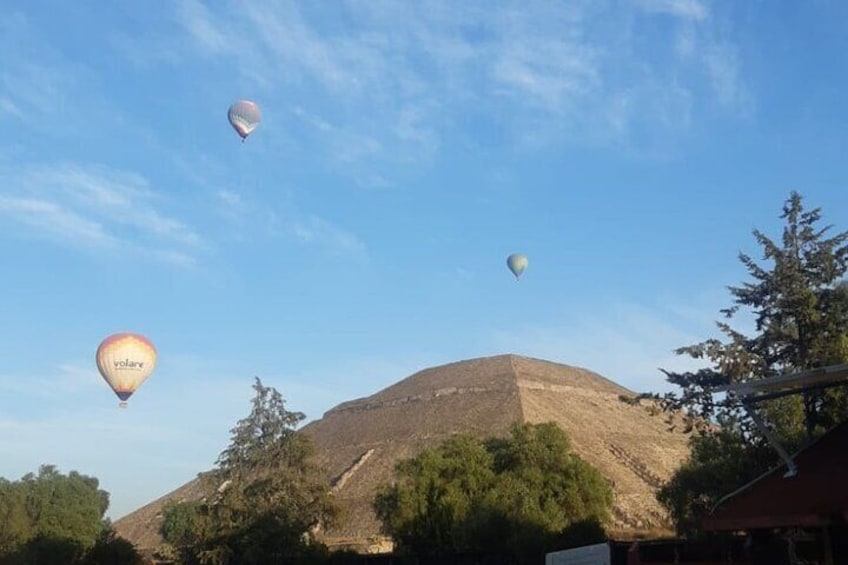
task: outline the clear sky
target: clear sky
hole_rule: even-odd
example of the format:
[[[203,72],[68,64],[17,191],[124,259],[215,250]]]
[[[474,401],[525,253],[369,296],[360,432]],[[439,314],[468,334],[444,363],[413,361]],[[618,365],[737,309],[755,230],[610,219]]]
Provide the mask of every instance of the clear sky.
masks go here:
[[[726,286],[746,279],[737,253],[759,253],[751,229],[780,237],[780,208],[793,188],[839,229],[846,229],[848,4],[837,0],[798,2],[667,0],[540,2],[345,0],[330,2],[227,1],[117,2],[32,0],[3,8],[0,18],[0,475],[14,480],[46,463],[96,476],[112,496],[111,518],[117,518],[207,470],[228,442],[231,425],[248,413],[254,375],[283,392],[289,407],[315,419],[343,400],[367,396],[419,369],[446,362],[499,353],[517,353],[590,368],[636,391],[667,390],[660,368],[692,367],[672,350],[712,336],[719,309],[730,304]],[[96,371],[93,354],[101,339],[116,331],[141,331],[159,347],[159,368],[123,409]],[[243,145],[226,120],[227,107],[241,97],[261,105],[262,123]],[[531,264],[518,282],[504,265],[511,252],[526,252]]]

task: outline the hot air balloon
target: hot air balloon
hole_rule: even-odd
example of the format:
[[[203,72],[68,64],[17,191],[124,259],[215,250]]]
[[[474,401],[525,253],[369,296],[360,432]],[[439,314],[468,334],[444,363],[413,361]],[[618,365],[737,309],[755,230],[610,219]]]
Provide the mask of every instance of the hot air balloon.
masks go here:
[[[258,105],[251,101],[247,100],[239,100],[230,106],[228,112],[228,118],[230,123],[242,139],[242,142],[252,133],[259,124],[261,120],[260,111]]]
[[[518,280],[528,265],[528,259],[525,255],[518,253],[509,255],[507,259],[507,265],[510,270]]]
[[[155,368],[157,357],[157,352],[152,342],[142,335],[134,333],[116,333],[104,339],[99,345],[96,355],[96,363],[100,373],[121,401],[120,406],[125,409],[129,398],[151,374]]]

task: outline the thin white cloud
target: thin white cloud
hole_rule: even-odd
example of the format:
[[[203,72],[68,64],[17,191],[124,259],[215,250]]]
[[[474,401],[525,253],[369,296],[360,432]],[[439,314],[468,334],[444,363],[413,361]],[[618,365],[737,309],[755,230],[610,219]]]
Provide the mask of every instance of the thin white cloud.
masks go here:
[[[94,386],[102,386],[104,382],[100,375],[92,365],[75,362],[65,362],[61,363],[57,366],[61,379],[62,386],[76,390],[83,388],[90,388]]]
[[[184,25],[192,37],[203,49],[212,53],[221,53],[230,50],[233,46],[227,34],[219,28],[207,9],[202,3],[196,0],[183,0],[179,5],[179,19]]]
[[[267,4],[250,2],[244,4],[244,12],[248,19],[248,24],[253,28],[269,53],[274,56],[272,68],[279,69],[287,66],[298,67],[334,90],[343,90],[362,87],[363,81],[362,70],[372,59],[367,52],[367,44],[363,42],[346,42],[343,38],[323,37],[305,21],[297,4],[290,2],[279,3],[276,10],[267,10]]]
[[[109,218],[115,223],[129,225],[154,236],[173,241],[184,246],[196,247],[202,244],[200,236],[181,222],[160,213],[152,204],[157,198],[145,179],[139,175],[98,167],[83,168],[75,165],[67,165],[59,168],[34,173],[33,182],[43,186],[57,186],[83,209],[89,209]]]
[[[334,166],[355,179],[364,175],[356,163],[429,161],[467,121],[469,114],[490,122],[506,133],[504,142],[642,145],[646,132],[672,149],[691,124],[690,104],[716,100],[723,109],[752,104],[753,95],[743,79],[742,62],[732,40],[704,2],[697,0],[639,0],[634,3],[566,3],[530,2],[519,6],[435,1],[422,6],[399,1],[363,2],[353,0],[329,6],[290,1],[268,2],[245,0],[237,6],[186,0],[180,4],[177,16],[194,52],[239,74],[249,86],[265,91],[268,102],[291,107],[290,95],[300,98],[299,117],[313,127],[311,144],[300,144],[305,152],[326,151],[334,159]],[[646,49],[638,27],[648,25],[659,35]],[[671,28],[653,26],[652,19],[672,17]],[[658,104],[639,93],[648,91],[671,104]]]
[[[49,376],[35,376],[29,375],[25,377],[8,374],[0,374],[0,390],[5,394],[25,395],[35,398],[53,398],[62,396],[66,394],[89,390],[105,385],[94,366],[86,366],[75,360],[74,362],[61,362],[47,372]]]
[[[237,239],[245,239],[249,234],[275,238],[282,237],[289,238],[303,245],[315,246],[335,255],[364,259],[368,256],[367,246],[363,240],[354,233],[316,214],[300,210],[291,195],[282,194],[282,201],[275,206],[270,206],[266,203],[226,189],[220,189],[215,192],[213,197],[219,213],[230,225]],[[376,184],[381,180],[377,177],[370,180]]]
[[[710,24],[710,13],[706,6],[697,0],[640,0],[638,5],[647,12],[669,14],[679,19],[674,38],[674,52],[683,63],[705,75],[711,91],[716,101],[722,106],[744,115],[753,108],[753,96],[743,77],[741,64],[738,48],[714,26]]]
[[[5,215],[8,219],[30,227],[55,239],[69,241],[77,243],[111,247],[117,245],[117,239],[107,233],[101,223],[87,219],[55,202],[33,198],[19,197],[11,197],[0,195],[0,215]]]
[[[23,111],[10,99],[5,97],[0,97],[0,112],[7,114],[19,119],[23,119],[24,115]]]
[[[418,157],[431,157],[437,152],[440,141],[437,131],[427,121],[434,110],[426,105],[410,105],[400,110],[395,131],[399,139],[412,144],[420,148]]]
[[[212,199],[215,213],[220,216],[230,229],[225,231],[219,229],[219,236],[226,233],[228,237],[242,241],[257,235],[266,237],[278,234],[277,226],[278,220],[277,213],[267,205],[256,202],[234,191],[227,189],[219,189],[214,192]]]
[[[190,255],[206,246],[199,234],[182,222],[164,213],[157,207],[158,195],[142,176],[104,167],[62,164],[50,166],[26,166],[16,170],[6,168],[0,169],[0,182],[4,186],[6,194],[0,197],[0,215],[6,218],[6,224],[22,226],[29,234],[47,237],[63,244],[88,247],[136,249],[151,256],[182,264],[190,262]]]
[[[502,46],[493,67],[493,75],[496,85],[513,90],[519,98],[537,104],[550,111],[556,113],[569,110],[576,99],[597,88],[599,71],[596,50],[588,46],[549,38],[522,37],[507,41]]]
[[[294,115],[313,128],[325,142],[333,159],[339,163],[345,165],[378,155],[384,150],[378,140],[366,134],[359,133],[333,124],[329,121],[317,115],[306,111],[300,107],[295,107],[292,111]]]
[[[354,177],[354,182],[359,186],[368,189],[383,189],[392,186],[392,183],[384,176],[378,173],[367,172]]]
[[[236,211],[240,211],[245,208],[245,204],[241,196],[234,192],[229,190],[222,189],[216,192],[216,197],[226,206],[230,209]]]
[[[688,24],[680,26],[675,35],[675,51],[678,56],[683,59],[691,57],[695,53],[697,37],[695,25],[688,23]]]
[[[3,100],[3,106],[7,111],[11,111],[22,120],[33,123],[47,114],[53,114],[62,105],[63,93],[72,88],[73,76],[65,69],[60,67],[43,65],[30,62],[20,62],[5,68],[0,74],[0,92],[4,93]]]
[[[332,143],[334,158],[341,163],[351,163],[360,161],[364,159],[372,157],[380,153],[382,148],[381,144],[378,140],[371,136],[351,131],[336,130],[336,136]]]
[[[638,5],[645,10],[651,12],[669,14],[683,19],[699,21],[706,19],[709,14],[707,7],[698,0],[638,0]]]
[[[73,136],[78,139],[83,135],[96,134],[106,128],[105,122],[92,119],[92,109],[111,117],[110,125],[114,124],[117,114],[109,101],[98,94],[98,74],[80,62],[69,57],[65,51],[54,46],[50,36],[39,28],[37,21],[19,13],[4,13],[0,18],[0,98],[2,111],[15,116],[26,129],[33,129],[46,136]]]
[[[751,95],[741,76],[739,59],[736,50],[730,45],[717,43],[708,47],[703,54],[703,59],[711,85],[718,99],[723,105],[744,111],[750,108],[751,102]]]
[[[197,261],[196,257],[188,253],[174,250],[162,249],[143,249],[143,254],[155,260],[181,267],[191,267],[196,265]]]
[[[315,215],[310,215],[303,218],[294,220],[290,227],[292,233],[302,242],[320,245],[335,253],[354,257],[363,258],[367,255],[367,248],[364,242],[354,234],[327,221]]]
[[[292,107],[292,113],[297,117],[309,124],[319,131],[329,132],[335,129],[328,121],[314,114],[308,112],[299,106]]]

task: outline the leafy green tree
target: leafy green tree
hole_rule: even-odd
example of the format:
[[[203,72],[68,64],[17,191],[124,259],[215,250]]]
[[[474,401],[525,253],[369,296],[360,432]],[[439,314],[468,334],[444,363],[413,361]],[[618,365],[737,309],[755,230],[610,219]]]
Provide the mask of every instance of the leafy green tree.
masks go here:
[[[18,548],[13,552],[2,557],[0,561],[4,565],[27,565],[36,563],[40,565],[75,565],[80,563],[85,554],[85,550],[79,540],[63,537],[57,537],[45,535],[37,535]]]
[[[133,564],[132,558],[138,556],[129,542],[116,537],[104,515],[109,505],[109,494],[99,488],[99,481],[95,478],[72,471],[66,475],[62,474],[53,465],[42,465],[37,474],[29,473],[16,482],[0,479],[0,563],[11,565],[38,563],[42,565],[90,565],[116,563]],[[120,556],[110,560],[110,555]]]
[[[478,548],[492,548],[499,554],[513,555],[519,562],[533,562],[543,558],[545,551],[557,548],[565,531],[575,524],[588,521],[599,526],[607,521],[612,503],[612,492],[608,483],[599,472],[573,453],[566,434],[552,422],[536,425],[526,424],[513,426],[509,440],[495,439],[487,441],[487,446],[494,456],[494,469],[498,479],[479,510],[485,519],[476,518],[482,527],[477,529]]]
[[[19,482],[13,482],[0,478],[0,555],[10,554],[33,536],[33,526],[26,512],[26,493]]]
[[[494,455],[494,468],[502,483],[525,489],[535,496],[508,501],[506,507],[515,512],[515,517],[523,521],[534,521],[551,526],[553,530],[561,530],[571,522],[591,517],[606,521],[612,501],[611,489],[602,475],[572,452],[569,440],[564,432],[552,422],[535,425],[527,424],[513,427],[509,441],[490,440],[488,448]],[[514,496],[514,491],[507,489],[501,495],[508,498]]]
[[[557,538],[554,544],[556,550],[573,548],[602,543],[608,539],[602,524],[596,519],[591,518],[571,523]]]
[[[555,424],[514,424],[508,438],[483,440],[465,435],[454,436],[435,448],[426,450],[412,458],[399,462],[396,468],[397,482],[380,487],[374,501],[375,511],[386,532],[391,535],[401,550],[418,555],[442,555],[459,552],[474,552],[511,555],[520,562],[524,558],[535,559],[553,546],[569,526],[587,520],[599,524],[608,518],[612,500],[611,488],[599,473],[571,452],[567,436]]]
[[[736,426],[724,426],[710,432],[699,432],[691,441],[691,456],[658,491],[657,498],[667,510],[679,534],[690,537],[698,537],[701,533],[701,522],[721,498],[736,488],[753,480],[775,463],[775,457],[771,447],[762,443],[749,443],[744,439]]]
[[[163,521],[160,530],[164,540],[176,547],[183,547],[192,545],[196,540],[201,526],[199,512],[202,503],[198,501],[186,501],[182,502],[168,502],[163,509]]]
[[[375,511],[386,531],[392,535],[397,545],[420,555],[437,555],[468,549],[473,543],[469,538],[474,535],[472,525],[465,522],[472,508],[481,506],[484,498],[495,484],[494,458],[480,439],[459,435],[447,440],[437,449],[425,450],[415,457],[400,461],[395,470],[401,481],[393,486],[383,486],[375,500]]]
[[[190,557],[205,563],[220,564],[285,563],[308,562],[324,550],[309,537],[318,526],[331,522],[337,511],[326,483],[312,461],[313,447],[308,437],[295,429],[305,417],[302,413],[287,410],[282,395],[271,387],[265,387],[257,377],[254,386],[255,394],[250,415],[239,421],[231,431],[231,443],[221,454],[214,470],[202,477],[206,495],[201,503],[168,506],[162,532],[167,541],[190,551]]]
[[[143,565],[144,561],[132,543],[118,536],[114,530],[109,527],[104,527],[94,545],[86,554],[82,561],[81,565]]]
[[[72,471],[66,476],[59,473],[55,466],[43,465],[37,475],[28,474],[22,478],[23,488],[26,493],[25,508],[34,533],[45,538],[70,539],[78,541],[83,547],[88,548],[94,544],[103,526],[102,519],[108,507],[109,500],[108,493],[98,488],[99,484],[97,479]]]
[[[45,544],[56,546],[55,540],[69,540],[84,550],[93,546],[103,526],[102,518],[108,506],[108,493],[100,489],[97,479],[72,471],[67,475],[60,474],[54,465],[42,465],[37,474],[29,473],[17,481],[13,482],[0,480],[0,551],[9,553],[34,540],[40,540]]]
[[[196,547],[204,540],[208,520],[204,517],[206,508],[204,501],[184,501],[178,502],[170,501],[163,507],[163,518],[160,532],[165,543],[155,551],[155,556],[162,560],[188,564],[197,563]]]
[[[681,373],[665,371],[668,381],[680,388],[659,398],[668,410],[686,410],[690,425],[700,429],[692,438],[692,457],[659,493],[659,500],[669,509],[681,533],[696,535],[702,518],[721,497],[778,463],[778,458],[733,396],[715,400],[711,389],[716,386],[759,379],[848,361],[848,286],[844,283],[848,262],[848,231],[830,235],[832,226],[820,227],[821,209],[805,210],[799,193],[792,192],[784,205],[781,217],[785,222],[781,241],[775,241],[756,229],[753,233],[763,252],[764,266],[743,252],[739,257],[751,280],[729,288],[734,304],[721,311],[726,320],[745,313],[753,318],[755,333],[749,336],[726,321],[717,324],[724,339],[714,338],[676,350],[677,354],[708,362],[709,368]],[[789,450],[795,450],[848,416],[848,395],[844,389],[832,388],[764,402],[758,407],[776,435]]]

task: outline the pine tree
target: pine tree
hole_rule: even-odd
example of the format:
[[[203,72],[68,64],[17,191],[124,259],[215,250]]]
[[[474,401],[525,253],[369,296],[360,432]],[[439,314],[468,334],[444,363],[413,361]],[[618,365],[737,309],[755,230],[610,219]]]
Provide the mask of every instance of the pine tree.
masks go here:
[[[312,461],[313,447],[309,438],[295,429],[304,418],[304,414],[287,410],[282,395],[271,387],[265,387],[257,377],[254,386],[251,415],[239,421],[231,431],[231,443],[220,455],[214,470],[203,476],[206,498],[199,504],[182,503],[169,505],[165,510],[162,532],[166,540],[187,558],[195,558],[204,563],[218,564],[239,563],[245,564],[314,562],[315,555],[324,551],[323,545],[309,543],[310,532],[318,525],[330,523],[337,511],[331,499],[328,486]]]
[[[711,339],[675,350],[677,354],[708,361],[711,366],[697,371],[679,373],[664,371],[668,381],[681,389],[658,398],[668,410],[687,410],[690,426],[697,426],[700,432],[692,437],[692,457],[658,493],[659,500],[670,511],[680,533],[697,534],[701,519],[720,497],[751,480],[778,462],[777,456],[746,415],[737,399],[730,396],[716,401],[711,389],[716,386],[747,381],[848,362],[848,285],[844,280],[848,266],[848,231],[831,235],[832,226],[820,227],[821,209],[805,210],[801,195],[793,191],[783,207],[782,219],[786,222],[779,243],[757,230],[752,233],[763,250],[764,266],[743,252],[738,256],[752,279],[737,286],[729,286],[734,305],[721,311],[725,319],[717,324],[725,339]],[[788,450],[795,450],[848,416],[848,392],[842,387],[762,402],[761,409],[774,432]],[[755,333],[750,336],[735,328],[727,321],[744,312],[753,316]]]
[[[716,325],[727,340],[715,338],[677,349],[675,353],[709,361],[712,366],[698,371],[679,373],[664,371],[669,382],[681,388],[680,392],[667,394],[662,398],[668,408],[685,409],[709,422],[719,416],[736,420],[740,417],[739,406],[732,398],[714,403],[711,389],[715,386],[764,378],[848,361],[848,287],[843,280],[848,269],[848,231],[828,236],[832,226],[819,227],[821,209],[805,211],[800,193],[792,192],[783,209],[784,227],[780,244],[758,230],[752,232],[763,250],[763,260],[772,264],[764,266],[743,252],[738,256],[753,280],[728,288],[735,301],[732,306],[721,311],[727,320],[745,311],[754,316],[756,333],[750,337],[723,320]],[[810,436],[833,424],[843,415],[841,394],[815,392],[804,397],[803,426]]]

